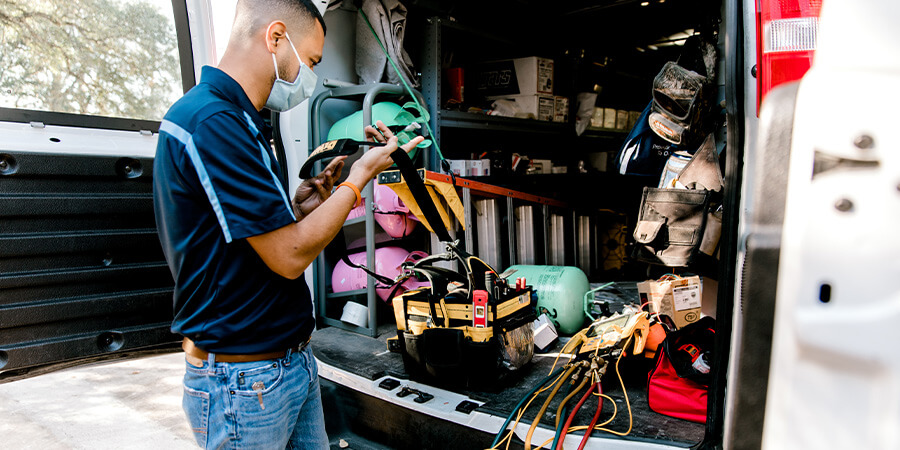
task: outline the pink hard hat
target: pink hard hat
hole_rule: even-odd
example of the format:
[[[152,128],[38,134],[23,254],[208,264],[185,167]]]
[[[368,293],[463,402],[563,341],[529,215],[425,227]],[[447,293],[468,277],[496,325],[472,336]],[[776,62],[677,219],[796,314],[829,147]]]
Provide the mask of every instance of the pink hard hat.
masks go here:
[[[404,204],[393,190],[386,186],[378,184],[376,180],[374,188],[375,220],[387,234],[394,238],[399,238],[409,236],[415,228],[418,221],[413,214],[409,213],[409,208]],[[363,216],[366,208],[362,205],[350,211],[347,220]]]
[[[398,247],[384,247],[375,250],[375,263],[374,272],[394,280],[400,273],[403,262],[412,262],[428,255],[422,251],[410,252]],[[343,261],[339,261],[334,268],[332,276],[332,288],[335,293],[367,288],[367,275],[363,270],[349,266]],[[399,294],[407,290],[429,285],[411,278],[403,283],[398,293]],[[360,265],[366,265],[366,252],[360,252],[348,256],[349,260],[355,264]],[[390,301],[389,297],[392,287],[382,287],[375,290],[377,294],[382,300]]]

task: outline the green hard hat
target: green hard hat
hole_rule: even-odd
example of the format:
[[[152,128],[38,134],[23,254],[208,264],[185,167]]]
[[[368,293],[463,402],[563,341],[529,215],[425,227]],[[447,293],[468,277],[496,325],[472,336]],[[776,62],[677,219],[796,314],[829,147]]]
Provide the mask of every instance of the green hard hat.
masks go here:
[[[422,123],[428,120],[427,112],[417,116],[413,113],[417,110],[415,103],[408,103],[402,106],[392,102],[381,102],[373,105],[372,110],[373,123],[381,120],[387,127],[405,127],[413,123]],[[335,122],[329,131],[327,138],[328,141],[344,138],[353,139],[359,141],[365,141],[362,111],[357,111]],[[416,132],[406,131],[395,132],[402,146],[416,136]],[[431,140],[426,139],[410,152],[410,157],[414,159],[417,155],[419,148],[427,148],[432,144]]]

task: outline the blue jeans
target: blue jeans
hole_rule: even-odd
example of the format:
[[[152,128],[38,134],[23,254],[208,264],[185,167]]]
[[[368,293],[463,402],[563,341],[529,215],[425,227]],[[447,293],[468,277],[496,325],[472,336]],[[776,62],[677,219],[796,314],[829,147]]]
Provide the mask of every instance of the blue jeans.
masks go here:
[[[184,384],[183,407],[198,444],[203,448],[320,449],[329,448],[324,422],[317,366],[308,345],[301,353],[291,351],[282,359],[240,363],[214,362],[213,355],[199,367],[186,362]]]

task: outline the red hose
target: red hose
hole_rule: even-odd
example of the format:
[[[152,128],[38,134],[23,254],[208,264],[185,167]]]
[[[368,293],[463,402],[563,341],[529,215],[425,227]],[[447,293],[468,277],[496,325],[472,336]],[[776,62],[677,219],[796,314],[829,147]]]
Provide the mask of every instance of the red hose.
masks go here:
[[[563,450],[563,445],[566,435],[571,424],[576,414],[590,396],[594,390],[594,388],[598,386],[598,383],[594,382],[591,386],[586,392],[570,413],[562,429],[561,433],[560,438],[557,445],[557,450]]]
[[[578,450],[583,450],[596,424],[601,413],[603,401],[603,397],[598,397],[598,406],[594,416],[589,426],[585,431],[581,441],[579,445]],[[595,383],[597,388],[598,394],[602,394],[602,388],[599,383]]]

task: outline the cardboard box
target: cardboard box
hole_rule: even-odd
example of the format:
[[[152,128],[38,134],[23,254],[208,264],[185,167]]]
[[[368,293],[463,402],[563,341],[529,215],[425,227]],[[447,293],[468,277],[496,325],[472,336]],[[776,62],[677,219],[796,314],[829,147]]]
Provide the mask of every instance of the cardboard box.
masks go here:
[[[609,108],[604,108],[603,117],[603,124],[602,128],[612,129],[616,129],[617,112],[615,109]]]
[[[534,345],[540,350],[544,350],[552,343],[558,339],[558,333],[552,322],[546,314],[542,314],[532,323],[532,327],[534,338]]]
[[[628,128],[629,111],[623,110],[616,110],[615,128],[619,130],[627,130]]]
[[[670,317],[678,328],[697,321],[701,317],[702,297],[702,287],[699,275],[683,278],[671,279],[649,280],[637,284],[641,303],[649,302],[651,313],[663,315]]]
[[[454,175],[459,176],[467,176],[467,160],[455,160],[447,159],[450,166],[450,170]]]
[[[596,128],[602,128],[604,123],[604,109],[599,107],[594,107],[590,122],[590,126]]]
[[[556,101],[554,96],[541,94],[539,95],[516,95],[489,97],[489,100],[498,100],[502,99],[509,100],[513,100],[516,104],[520,112],[530,116],[529,118],[545,121],[552,121],[554,118]]]
[[[552,59],[536,57],[522,58],[489,62],[478,65],[475,72],[475,89],[486,97],[493,96],[516,95],[553,94],[554,64]]]
[[[489,159],[482,159],[480,160],[447,160],[450,165],[450,169],[453,174],[457,176],[467,177],[468,176],[489,176],[491,164]]]
[[[567,123],[569,115],[569,100],[567,97],[557,96],[555,98],[555,106],[554,111],[553,122]]]
[[[551,160],[543,159],[531,159],[530,162],[530,167],[534,170],[528,173],[539,174],[548,174],[552,173],[552,164]]]
[[[467,160],[467,176],[490,176],[490,159],[482,159],[480,160]]]

